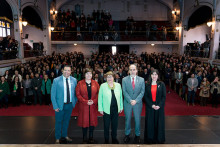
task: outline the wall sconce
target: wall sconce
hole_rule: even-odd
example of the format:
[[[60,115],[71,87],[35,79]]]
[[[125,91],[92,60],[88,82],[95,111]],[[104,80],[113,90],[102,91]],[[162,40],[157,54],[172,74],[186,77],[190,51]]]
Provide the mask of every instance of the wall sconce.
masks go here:
[[[173,9],[172,14],[177,15],[177,11],[175,9],[174,11]]]
[[[27,26],[28,22],[24,20],[23,22],[22,20],[22,24],[25,26]]]
[[[176,27],[176,29],[178,32],[181,28],[182,27]]]
[[[209,27],[213,25],[215,23],[211,22],[207,22],[207,26]]]
[[[55,10],[50,10],[50,14],[52,15],[56,15],[57,13],[57,11]]]
[[[75,44],[74,42],[74,46],[77,46],[76,42]]]
[[[18,20],[18,15],[14,15],[14,21],[17,22]]]
[[[51,31],[54,31],[54,27],[51,27]]]
[[[155,44],[151,44],[151,46],[155,46]]]
[[[23,26],[27,26],[28,22],[27,23],[26,19],[22,18],[22,22]]]

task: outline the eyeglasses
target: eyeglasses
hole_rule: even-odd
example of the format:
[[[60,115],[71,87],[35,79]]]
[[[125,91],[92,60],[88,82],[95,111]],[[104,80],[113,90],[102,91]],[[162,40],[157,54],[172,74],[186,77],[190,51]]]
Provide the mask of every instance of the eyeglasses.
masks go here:
[[[106,77],[108,78],[112,78],[114,76],[110,75],[108,76]]]

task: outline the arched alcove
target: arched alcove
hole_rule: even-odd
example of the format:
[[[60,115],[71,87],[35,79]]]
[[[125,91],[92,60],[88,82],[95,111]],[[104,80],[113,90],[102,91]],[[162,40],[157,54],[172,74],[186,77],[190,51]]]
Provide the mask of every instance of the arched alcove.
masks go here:
[[[212,19],[212,9],[210,7],[206,6],[203,6],[199,8],[189,17],[188,25],[188,29],[193,28],[199,25],[206,23]]]
[[[29,24],[41,29],[42,30],[43,30],[43,26],[41,18],[37,12],[30,6],[25,7],[22,11],[22,19],[23,17],[26,21],[27,19],[28,24]]]
[[[10,20],[13,21],[13,17],[12,10],[10,6],[6,0],[1,0],[0,11],[0,17],[5,17]]]

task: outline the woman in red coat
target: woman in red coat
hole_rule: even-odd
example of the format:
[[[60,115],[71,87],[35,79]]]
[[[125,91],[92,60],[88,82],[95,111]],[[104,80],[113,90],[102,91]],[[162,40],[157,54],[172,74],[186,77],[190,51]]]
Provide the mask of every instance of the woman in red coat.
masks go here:
[[[97,105],[98,99],[99,85],[96,81],[92,80],[92,70],[90,69],[86,69],[85,72],[85,79],[78,82],[76,89],[76,95],[79,101],[79,111],[78,122],[78,126],[82,127],[83,133],[83,143],[90,143],[90,144],[94,143],[93,136],[94,127],[97,126],[98,122],[97,113]],[[89,140],[87,140],[87,133],[89,127]]]

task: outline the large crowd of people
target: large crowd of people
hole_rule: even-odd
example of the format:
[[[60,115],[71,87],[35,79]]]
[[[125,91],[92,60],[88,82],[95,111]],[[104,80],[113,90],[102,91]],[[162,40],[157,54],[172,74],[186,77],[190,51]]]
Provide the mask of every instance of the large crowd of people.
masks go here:
[[[137,65],[138,75],[144,78],[146,83],[147,83],[151,70],[158,69],[161,74],[160,75],[161,80],[165,82],[170,88],[175,90],[184,100],[188,100],[188,105],[191,96],[192,98],[192,104],[195,105],[194,100],[203,100],[199,97],[207,97],[206,100],[214,105],[217,105],[216,101],[217,97],[213,96],[217,92],[213,88],[216,84],[217,89],[220,86],[218,81],[219,71],[217,65],[212,65],[208,63],[204,63],[198,60],[188,56],[182,56],[176,57],[173,55],[161,53],[157,54],[151,54],[143,53],[139,56],[132,53],[130,54],[125,53],[113,55],[111,53],[103,54],[93,53],[90,58],[84,58],[84,54],[75,52],[74,53],[60,54],[54,54],[51,56],[47,56],[39,60],[33,61],[26,63],[12,66],[10,70],[6,70],[4,75],[1,78],[2,83],[7,82],[9,86],[9,91],[5,94],[9,96],[9,100],[15,105],[17,105],[24,101],[28,104],[37,104],[38,100],[41,105],[42,103],[50,104],[49,99],[50,89],[53,79],[61,75],[64,65],[68,64],[73,67],[71,74],[79,81],[84,78],[84,73],[86,68],[93,68],[92,78],[97,81],[100,85],[106,81],[106,72],[111,71],[116,75],[115,80],[121,84],[124,77],[128,75],[128,68],[131,63]],[[192,79],[193,78],[199,83],[193,86],[195,94],[190,93],[191,89],[188,80]],[[208,95],[204,96],[204,83],[209,83],[208,90]],[[1,101],[5,101],[7,107],[9,102],[1,96]],[[17,95],[17,100],[13,101],[13,95]],[[1,102],[1,108],[4,102]],[[220,93],[219,89],[216,94]],[[33,94],[34,99],[31,98]],[[45,92],[45,86],[46,88],[46,95]],[[22,88],[25,91],[21,91]],[[188,92],[188,98],[186,95]]]

